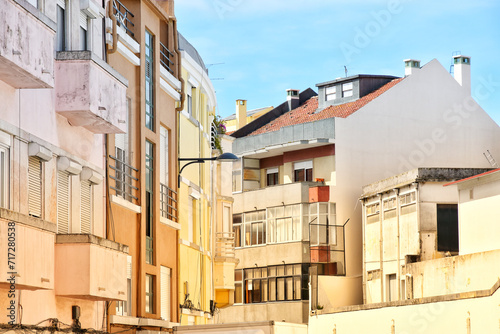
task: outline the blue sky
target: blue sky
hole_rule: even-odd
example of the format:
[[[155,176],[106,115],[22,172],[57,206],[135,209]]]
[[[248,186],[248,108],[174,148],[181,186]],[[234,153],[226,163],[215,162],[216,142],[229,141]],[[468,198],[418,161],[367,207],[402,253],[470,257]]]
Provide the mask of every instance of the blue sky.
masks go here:
[[[344,65],[348,70],[348,75],[363,74],[383,74],[404,76],[403,58],[421,59],[423,65],[434,58],[438,59],[445,68],[449,69],[453,51],[459,51],[466,56],[471,56],[472,90],[482,82],[487,82],[491,93],[476,99],[495,121],[500,125],[500,1],[492,0],[457,1],[401,0],[187,0],[177,0],[175,8],[179,31],[196,47],[207,65],[217,95],[218,113],[224,117],[235,112],[235,99],[248,99],[248,109],[279,105],[286,99],[285,92],[288,88],[304,90],[309,87],[316,89],[315,84],[345,76]]]

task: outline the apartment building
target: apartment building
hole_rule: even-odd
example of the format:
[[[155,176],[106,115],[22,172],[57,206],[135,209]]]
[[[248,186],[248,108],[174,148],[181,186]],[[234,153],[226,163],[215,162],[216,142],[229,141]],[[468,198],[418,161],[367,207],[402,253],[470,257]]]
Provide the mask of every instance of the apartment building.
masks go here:
[[[247,110],[247,100],[238,99],[240,100],[236,100],[236,113],[229,116],[223,119],[226,130],[229,134],[235,131],[256,119],[273,109],[273,106],[268,107],[264,107],[251,110]]]
[[[2,103],[0,110],[0,184],[1,188],[0,231],[0,306],[4,311],[0,316],[0,323],[47,326],[54,324],[63,329],[71,326],[105,330],[109,302],[126,300],[127,283],[126,275],[128,247],[113,240],[106,225],[106,135],[124,132],[126,112],[126,90],[130,82],[106,63],[103,30],[105,9],[99,1],[24,1],[2,0],[0,6],[0,92]]]
[[[116,1],[108,2],[106,24],[107,60],[112,67],[124,75],[130,84],[126,92],[126,116],[123,123],[124,133],[109,136],[106,143],[107,195],[107,232],[112,239],[130,246],[127,267],[127,283],[126,300],[112,304],[110,308],[109,326],[111,332],[129,329],[134,332],[138,326],[154,331],[167,330],[180,321],[178,293],[179,258],[177,243],[180,228],[177,192],[177,159],[178,129],[177,112],[183,108],[184,98],[176,24],[173,1]]]
[[[441,168],[489,168],[490,164],[483,154],[489,150],[493,156],[500,156],[496,143],[500,138],[500,129],[471,96],[470,73],[470,57],[459,55],[455,57],[455,76],[451,75],[436,59],[423,66],[415,59],[405,60],[405,76],[357,75],[317,84],[318,94],[310,89],[304,91],[288,90],[286,102],[233,133],[233,152],[242,158],[233,165],[233,187],[234,203],[233,228],[236,234],[236,256],[240,261],[235,272],[235,305],[221,313],[221,322],[273,320],[307,323],[309,317],[308,300],[319,309],[325,305],[317,305],[318,285],[325,275],[338,292],[332,306],[337,307],[362,303],[363,249],[362,216],[359,201],[364,185],[422,166]],[[306,289],[310,270],[313,275],[311,297]]]

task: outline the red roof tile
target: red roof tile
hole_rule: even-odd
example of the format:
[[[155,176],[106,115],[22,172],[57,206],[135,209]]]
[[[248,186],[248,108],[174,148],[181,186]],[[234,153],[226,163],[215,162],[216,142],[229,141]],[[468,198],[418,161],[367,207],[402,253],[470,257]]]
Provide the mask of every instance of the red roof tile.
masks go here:
[[[256,135],[264,133],[277,131],[283,127],[311,122],[336,117],[345,118],[352,114],[403,80],[403,78],[395,79],[373,92],[364,96],[356,101],[334,106],[330,106],[317,113],[314,113],[318,107],[318,97],[316,96],[311,98],[299,107],[284,114],[251,133],[248,135]]]

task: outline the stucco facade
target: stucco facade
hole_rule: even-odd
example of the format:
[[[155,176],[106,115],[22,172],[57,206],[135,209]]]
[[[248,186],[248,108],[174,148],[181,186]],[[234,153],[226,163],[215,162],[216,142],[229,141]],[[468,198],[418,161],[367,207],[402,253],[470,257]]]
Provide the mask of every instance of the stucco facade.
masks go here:
[[[56,1],[31,2],[5,0],[0,3],[0,43],[5,48],[0,54],[0,96],[3,102],[0,107],[1,175],[0,243],[2,251],[0,287],[0,305],[5,311],[9,306],[13,312],[2,312],[0,323],[21,323],[48,326],[47,319],[54,318],[62,323],[73,324],[72,307],[80,307],[79,321],[83,327],[102,330],[107,328],[103,318],[107,317],[106,303],[125,299],[128,246],[110,240],[106,224],[105,139],[107,134],[121,132],[126,110],[125,94],[129,82],[104,61],[102,24],[105,10],[98,2]]]
[[[127,288],[125,301],[111,304],[108,319],[110,332],[121,331],[125,327],[134,332],[139,324],[156,331],[167,329],[180,322],[178,293],[179,257],[177,243],[180,228],[177,192],[177,160],[178,128],[177,111],[181,109],[184,101],[181,74],[181,57],[178,48],[176,21],[174,13],[173,1],[153,1],[146,0],[113,2],[114,8],[108,8],[106,23],[107,41],[107,58],[110,65],[125,76],[130,83],[126,93],[126,118],[122,125],[125,131],[107,138],[106,167],[108,172],[107,233],[115,240],[131,246],[127,262]]]

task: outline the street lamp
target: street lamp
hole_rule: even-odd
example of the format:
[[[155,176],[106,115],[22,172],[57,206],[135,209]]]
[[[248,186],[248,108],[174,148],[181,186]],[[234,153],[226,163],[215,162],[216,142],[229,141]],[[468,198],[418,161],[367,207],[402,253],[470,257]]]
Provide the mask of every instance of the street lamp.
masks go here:
[[[205,161],[213,161],[228,162],[232,162],[238,160],[238,157],[232,153],[226,152],[216,157],[206,158],[178,158],[178,161],[190,161],[181,168],[179,172],[178,179],[178,187],[180,187],[181,178],[181,174],[185,167],[192,164],[199,163],[205,163]]]

